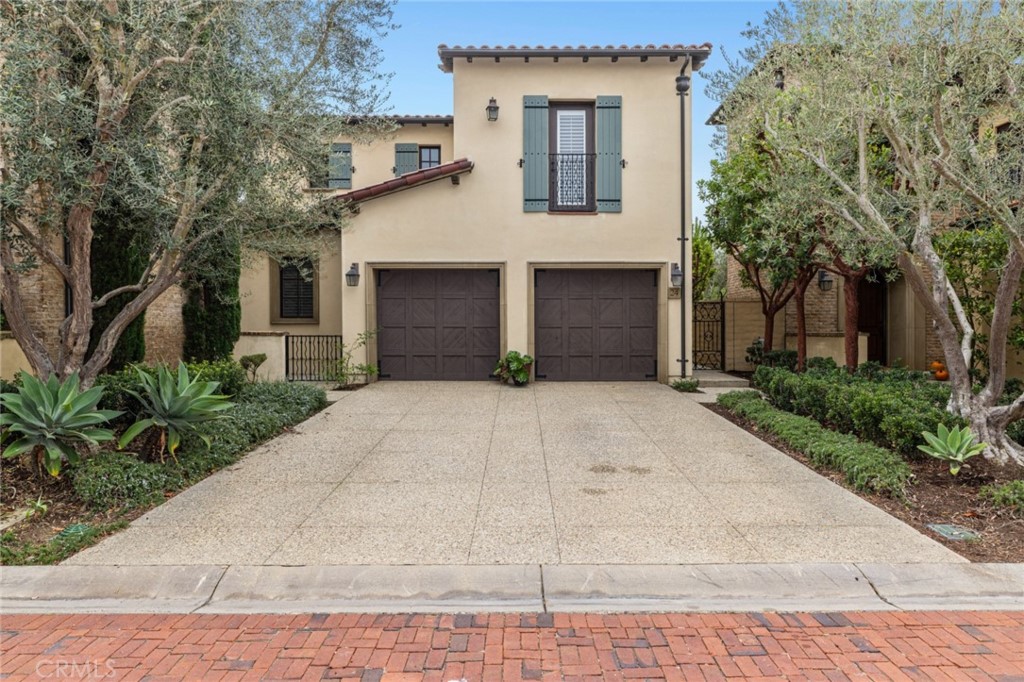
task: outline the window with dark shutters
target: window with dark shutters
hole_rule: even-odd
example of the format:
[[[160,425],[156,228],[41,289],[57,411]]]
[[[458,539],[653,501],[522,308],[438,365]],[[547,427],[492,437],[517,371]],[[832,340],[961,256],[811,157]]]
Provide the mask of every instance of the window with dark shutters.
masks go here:
[[[311,263],[305,261],[299,264],[283,264],[279,266],[280,286],[280,318],[285,319],[309,319],[314,317],[314,283],[312,279],[314,275]]]

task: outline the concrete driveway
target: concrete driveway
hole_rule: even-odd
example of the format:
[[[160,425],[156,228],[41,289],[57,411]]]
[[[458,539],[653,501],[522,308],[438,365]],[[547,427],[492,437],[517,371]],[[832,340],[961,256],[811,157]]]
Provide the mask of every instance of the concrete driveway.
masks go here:
[[[965,560],[682,395],[660,384],[537,384],[520,389],[489,383],[379,383],[348,394],[322,413],[138,519],[128,529],[69,559],[68,564],[148,565],[179,564],[329,565],[336,564],[646,564],[871,562],[886,563],[961,562]]]

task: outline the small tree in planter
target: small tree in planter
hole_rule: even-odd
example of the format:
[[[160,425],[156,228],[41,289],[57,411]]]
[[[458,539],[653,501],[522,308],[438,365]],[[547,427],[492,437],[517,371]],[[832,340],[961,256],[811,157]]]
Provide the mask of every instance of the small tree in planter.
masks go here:
[[[533,356],[521,354],[517,351],[509,351],[504,358],[500,359],[495,368],[494,373],[502,383],[507,383],[511,381],[513,385],[518,386],[526,385],[530,379],[530,374],[534,361]]]

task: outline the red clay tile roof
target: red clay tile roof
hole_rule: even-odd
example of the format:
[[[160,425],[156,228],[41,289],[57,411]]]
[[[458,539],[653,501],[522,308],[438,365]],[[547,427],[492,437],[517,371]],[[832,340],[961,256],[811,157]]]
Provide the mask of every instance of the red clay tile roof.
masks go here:
[[[383,182],[358,189],[332,197],[331,201],[339,201],[351,205],[377,198],[446,178],[471,172],[474,166],[473,162],[465,157],[446,164],[425,169],[417,170]]]
[[[390,117],[398,123],[404,125],[413,124],[452,124],[454,120],[453,115],[424,115],[407,114],[403,115],[395,115]]]
[[[637,57],[645,60],[649,57],[668,57],[672,62],[682,57],[690,57],[693,61],[693,70],[698,70],[711,54],[712,44],[706,42],[700,45],[665,44],[658,46],[651,44],[646,45],[568,46],[500,46],[457,46],[450,47],[444,44],[438,45],[438,54],[441,61],[440,67],[442,71],[451,73],[454,58],[492,57],[497,60],[503,57],[512,58],[548,57],[552,58],[569,57],[594,58],[607,57],[616,60],[621,57]]]

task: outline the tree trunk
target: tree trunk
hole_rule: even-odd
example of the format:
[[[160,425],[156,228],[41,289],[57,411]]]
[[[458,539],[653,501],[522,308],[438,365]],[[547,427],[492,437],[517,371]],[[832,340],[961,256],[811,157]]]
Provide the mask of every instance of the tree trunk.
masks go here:
[[[764,313],[765,321],[763,350],[765,353],[773,351],[773,345],[775,318],[778,309],[770,306]]]
[[[844,339],[845,363],[848,371],[852,373],[859,364],[859,285],[866,273],[861,269],[843,274],[845,311],[844,320]]]

